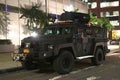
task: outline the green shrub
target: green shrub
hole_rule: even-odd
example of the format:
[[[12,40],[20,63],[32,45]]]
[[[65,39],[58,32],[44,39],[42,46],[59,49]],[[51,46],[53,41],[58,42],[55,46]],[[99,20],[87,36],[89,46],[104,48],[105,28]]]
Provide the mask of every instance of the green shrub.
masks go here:
[[[11,40],[7,39],[0,39],[0,44],[12,44]]]

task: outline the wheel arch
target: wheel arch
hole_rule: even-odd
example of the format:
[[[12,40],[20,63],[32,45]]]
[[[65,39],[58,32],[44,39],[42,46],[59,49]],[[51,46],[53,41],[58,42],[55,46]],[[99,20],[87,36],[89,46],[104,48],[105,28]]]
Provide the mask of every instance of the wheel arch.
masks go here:
[[[99,45],[98,47],[97,45],[94,53],[95,54],[98,49],[101,49],[103,51],[103,55],[106,55],[105,54],[104,50],[104,46],[103,45]],[[105,56],[104,57],[104,61],[105,60]]]
[[[65,48],[61,48],[58,53],[59,56],[63,50],[64,52],[66,50],[71,52],[74,58],[75,58],[75,55],[73,50],[72,47],[63,47]]]
[[[94,53],[95,55],[96,50],[100,48],[101,49],[103,50],[103,54],[104,52],[104,44],[102,43],[97,43],[95,46],[93,55]]]
[[[60,45],[57,47],[56,48],[54,51],[54,56],[59,56],[62,51],[65,50],[70,51],[75,59],[76,53],[76,52],[74,48],[73,44],[63,44],[65,45]]]

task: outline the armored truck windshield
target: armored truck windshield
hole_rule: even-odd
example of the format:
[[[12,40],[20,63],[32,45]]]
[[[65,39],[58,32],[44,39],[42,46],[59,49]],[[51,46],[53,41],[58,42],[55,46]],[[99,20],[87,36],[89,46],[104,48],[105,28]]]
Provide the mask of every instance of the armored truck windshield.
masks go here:
[[[51,26],[43,29],[41,34],[44,35],[57,35],[68,34],[72,33],[72,28],[68,26],[69,27],[65,26],[55,25],[56,26]]]

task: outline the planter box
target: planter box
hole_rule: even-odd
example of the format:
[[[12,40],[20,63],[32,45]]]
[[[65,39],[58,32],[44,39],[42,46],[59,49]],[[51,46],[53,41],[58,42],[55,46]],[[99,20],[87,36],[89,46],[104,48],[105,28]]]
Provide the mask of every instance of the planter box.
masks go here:
[[[10,44],[1,44],[0,47],[0,53],[10,53],[14,52],[14,45]]]

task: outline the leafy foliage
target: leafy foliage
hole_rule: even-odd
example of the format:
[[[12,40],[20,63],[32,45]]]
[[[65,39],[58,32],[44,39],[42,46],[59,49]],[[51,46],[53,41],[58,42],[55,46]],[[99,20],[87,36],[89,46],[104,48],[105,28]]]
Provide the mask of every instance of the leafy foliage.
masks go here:
[[[0,39],[0,45],[3,44],[1,45],[6,44],[12,44],[11,40],[7,39]]]
[[[97,18],[95,15],[94,17],[92,12],[90,12],[90,21],[93,25],[103,27],[105,27],[103,26],[107,27],[107,30],[110,31],[115,28],[113,27],[115,26],[112,26],[109,20],[110,19],[104,18],[106,17],[101,18]]]
[[[23,26],[28,28],[25,28],[31,31],[35,31],[38,32],[42,29],[41,28],[45,27],[48,23],[48,18],[49,20],[47,13],[45,13],[45,12],[41,10],[41,6],[43,5],[40,4],[32,4],[34,5],[27,7],[25,4],[25,6],[20,8],[20,10],[22,14],[20,18],[25,18],[25,19],[27,23],[26,22],[26,26]]]
[[[7,34],[9,30],[8,31],[7,25],[8,25],[10,20],[7,16],[6,12],[4,11],[2,7],[0,7],[0,34],[5,35]]]

